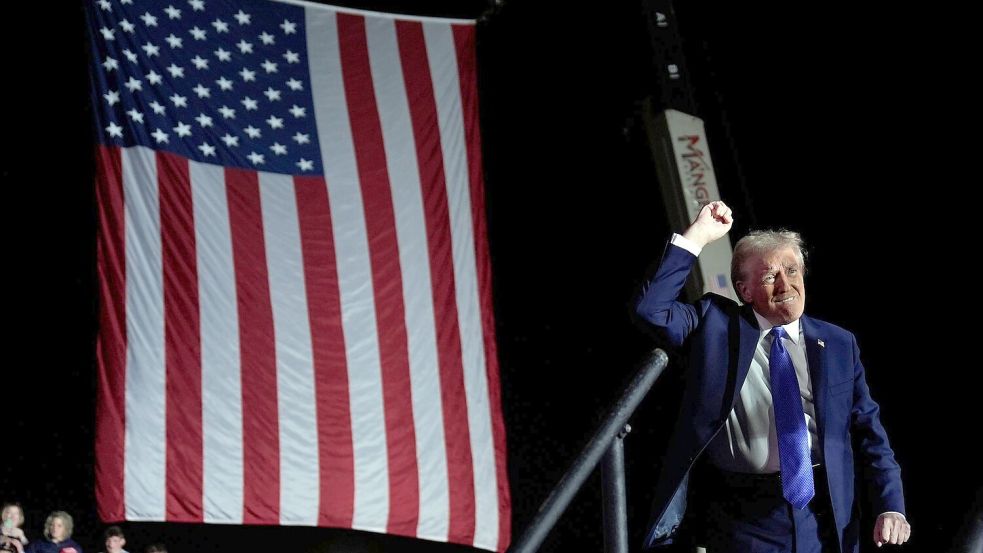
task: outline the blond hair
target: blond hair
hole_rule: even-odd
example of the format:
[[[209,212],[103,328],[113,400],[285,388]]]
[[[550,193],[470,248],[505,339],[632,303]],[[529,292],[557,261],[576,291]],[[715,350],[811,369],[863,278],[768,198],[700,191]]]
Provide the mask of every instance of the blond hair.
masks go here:
[[[72,534],[74,525],[71,515],[64,511],[53,511],[46,519],[44,527],[44,536],[51,541],[51,527],[55,519],[61,519],[66,534],[64,539],[70,538]]]

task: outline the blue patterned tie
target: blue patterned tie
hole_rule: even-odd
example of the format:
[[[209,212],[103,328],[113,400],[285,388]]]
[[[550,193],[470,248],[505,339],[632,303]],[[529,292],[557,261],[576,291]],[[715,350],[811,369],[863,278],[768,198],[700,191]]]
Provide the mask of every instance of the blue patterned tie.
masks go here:
[[[769,370],[778,444],[783,495],[793,506],[799,509],[804,508],[814,495],[814,482],[807,431],[796,374],[790,357],[781,340],[786,334],[782,326],[776,326],[770,331],[773,339],[770,351]]]

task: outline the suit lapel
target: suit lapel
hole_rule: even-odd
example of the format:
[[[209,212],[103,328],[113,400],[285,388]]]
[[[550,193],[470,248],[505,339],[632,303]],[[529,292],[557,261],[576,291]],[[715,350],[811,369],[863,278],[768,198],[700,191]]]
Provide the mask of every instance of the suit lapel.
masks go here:
[[[728,390],[727,413],[733,408],[737,396],[748,374],[750,365],[760,337],[760,330],[750,305],[746,305],[741,308],[739,317],[739,342],[736,372],[736,378]]]
[[[822,444],[823,432],[825,427],[827,380],[826,355],[824,337],[819,334],[816,325],[807,316],[801,318],[808,359],[809,371],[811,380],[818,433]]]

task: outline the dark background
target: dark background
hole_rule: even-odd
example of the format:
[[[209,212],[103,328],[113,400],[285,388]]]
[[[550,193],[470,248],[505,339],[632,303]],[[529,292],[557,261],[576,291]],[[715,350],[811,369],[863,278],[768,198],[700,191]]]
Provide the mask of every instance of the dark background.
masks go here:
[[[977,144],[972,75],[977,69],[957,27],[968,15],[953,12],[791,3],[778,10],[756,3],[717,3],[695,0],[676,6],[694,112],[705,120],[722,195],[736,210],[736,235],[754,227],[789,227],[801,232],[809,245],[808,312],[856,332],[872,387],[903,471],[913,537],[906,551],[945,551],[983,481],[977,380],[979,328],[971,317],[978,308],[976,162],[972,149]],[[657,66],[639,1],[573,6],[514,0],[488,16],[479,27],[480,100],[503,401],[508,436],[514,534],[519,535],[653,341],[630,323],[628,305],[649,264],[656,260],[670,231],[638,114],[641,100],[660,92]],[[24,503],[29,538],[39,539],[45,514],[63,508],[76,518],[75,538],[89,551],[100,550],[103,524],[96,519],[93,491],[96,302],[94,202],[84,28],[80,2],[54,7],[18,5],[6,16],[3,119],[7,138],[2,161],[7,267],[6,319],[0,498]],[[127,523],[128,548],[135,553],[152,541],[165,541],[172,552],[248,550],[341,551],[464,551],[468,548],[329,529]],[[636,415],[627,444],[631,543],[639,543],[672,392],[670,373]],[[599,478],[593,477],[547,541],[542,551],[601,550]],[[415,6],[417,14],[477,17],[487,8],[484,2],[427,1]],[[398,2],[349,2],[350,6],[407,11]]]

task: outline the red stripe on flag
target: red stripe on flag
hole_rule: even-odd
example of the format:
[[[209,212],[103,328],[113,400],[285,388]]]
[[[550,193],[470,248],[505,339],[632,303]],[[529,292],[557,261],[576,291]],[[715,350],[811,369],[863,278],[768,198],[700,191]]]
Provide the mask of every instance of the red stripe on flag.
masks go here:
[[[201,353],[197,261],[192,195],[188,162],[185,158],[158,150],[156,154],[160,211],[164,309],[166,387],[166,521],[201,522],[203,518],[202,500],[203,496]]]
[[[258,178],[256,172],[227,168],[225,172],[237,292],[243,416],[244,523],[261,524],[278,524],[280,495],[279,438],[275,344],[272,308],[270,295]]]
[[[468,167],[468,179],[471,189],[471,220],[474,227],[474,246],[479,298],[481,305],[481,323],[485,340],[485,368],[488,378],[488,408],[491,412],[492,433],[495,444],[495,474],[498,484],[498,550],[504,552],[512,538],[512,503],[506,466],[505,423],[502,417],[502,394],[498,371],[498,349],[495,342],[495,312],[492,306],[491,257],[488,251],[488,227],[485,217],[485,188],[484,177],[481,171],[481,133],[478,121],[478,74],[475,68],[475,25],[452,25],[457,56],[458,79],[461,83],[461,107],[464,114],[464,140],[467,145]]]
[[[473,544],[475,526],[474,476],[469,430],[467,401],[464,380],[461,342],[456,300],[456,290],[453,264],[451,231],[438,116],[422,26],[419,22],[397,21],[396,25],[401,61],[409,103],[421,181],[426,223],[441,386],[441,393],[447,453],[450,511],[449,542]]]
[[[415,536],[419,511],[418,473],[413,418],[401,270],[390,186],[382,133],[369,63],[364,17],[338,13],[338,29],[343,79],[351,121],[352,133],[363,200],[371,263],[382,376],[389,477],[389,508],[388,533]]]
[[[99,373],[96,418],[95,463],[97,508],[100,519],[107,522],[121,521],[125,518],[124,485],[125,439],[125,384],[127,337],[125,305],[126,298],[124,198],[120,152],[119,148],[99,146],[96,150],[96,192],[98,207],[98,267],[100,294],[99,318],[100,326],[96,351]]]
[[[333,232],[326,183],[322,177],[295,177],[295,183],[311,334],[313,362],[314,366],[319,445],[320,479],[320,504],[318,525],[351,528],[354,509],[354,464],[349,397],[346,351],[344,339]]]
[[[492,296],[491,270],[488,243],[480,138],[475,45],[475,25],[452,25],[457,56],[467,154],[477,278],[484,341],[490,412],[495,452],[499,518],[498,551],[504,551],[510,543],[511,525],[511,506],[507,475],[505,429],[501,409],[501,397]]]

